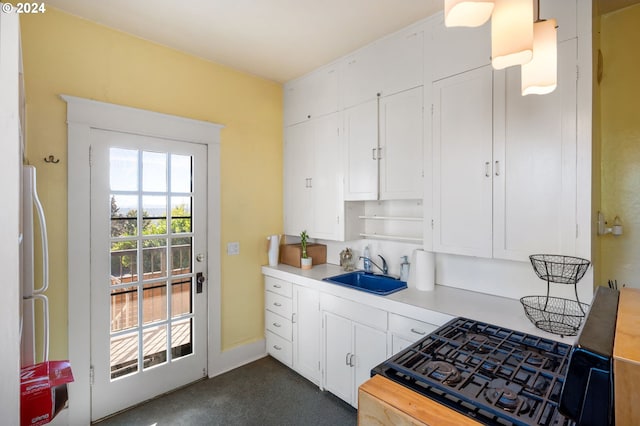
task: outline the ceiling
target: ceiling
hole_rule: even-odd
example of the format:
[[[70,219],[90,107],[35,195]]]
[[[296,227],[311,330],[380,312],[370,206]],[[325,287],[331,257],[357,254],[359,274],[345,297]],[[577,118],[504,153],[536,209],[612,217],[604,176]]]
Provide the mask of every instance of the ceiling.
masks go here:
[[[385,35],[431,15],[442,9],[443,0],[138,0],[47,0],[47,5],[118,30],[268,79],[282,82],[295,78]]]
[[[279,82],[284,82],[313,70],[383,36],[442,10],[444,0],[165,0],[46,0],[48,5],[78,16],[169,47],[255,75]],[[602,14],[635,4],[640,0],[594,0]]]

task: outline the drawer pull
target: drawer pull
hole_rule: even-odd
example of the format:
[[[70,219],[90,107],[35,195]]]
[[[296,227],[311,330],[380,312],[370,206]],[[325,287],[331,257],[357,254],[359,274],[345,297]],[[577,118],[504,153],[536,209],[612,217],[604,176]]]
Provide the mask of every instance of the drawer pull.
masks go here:
[[[345,365],[350,366],[350,355],[352,354],[348,353],[347,352],[345,359]]]
[[[275,302],[272,304],[277,307],[281,307],[282,305],[281,303]]]
[[[273,345],[273,348],[279,351],[282,350],[282,347],[281,347],[277,345]]]
[[[274,325],[272,326],[279,328],[282,326],[278,323],[275,322],[271,324]]]
[[[281,288],[281,285],[277,284],[273,284],[273,287],[276,288]]]
[[[412,332],[419,335],[424,335],[427,333],[424,331],[416,330],[415,328],[411,328],[411,332]]]

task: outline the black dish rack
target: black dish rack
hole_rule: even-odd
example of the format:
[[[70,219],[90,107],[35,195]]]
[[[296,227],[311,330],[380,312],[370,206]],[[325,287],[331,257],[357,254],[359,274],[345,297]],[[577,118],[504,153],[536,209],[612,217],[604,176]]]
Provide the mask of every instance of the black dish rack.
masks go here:
[[[576,257],[559,255],[537,254],[529,257],[534,270],[538,277],[547,282],[547,296],[525,296],[520,299],[529,320],[539,329],[562,336],[576,336],[590,305],[578,301],[577,283],[584,276],[590,265],[590,261]],[[557,297],[550,297],[549,292],[551,283],[574,285],[575,300]]]

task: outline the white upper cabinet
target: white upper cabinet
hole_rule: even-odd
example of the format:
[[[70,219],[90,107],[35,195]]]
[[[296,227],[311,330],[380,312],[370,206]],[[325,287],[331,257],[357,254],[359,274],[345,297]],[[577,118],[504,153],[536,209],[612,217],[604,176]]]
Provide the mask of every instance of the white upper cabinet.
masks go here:
[[[344,112],[346,158],[345,191],[345,200],[376,200],[378,195],[378,112],[378,101],[376,99],[350,108]]]
[[[492,223],[492,131],[492,70],[489,65],[435,82],[433,86],[433,116],[432,120],[433,142],[433,250],[437,252],[491,257]]]
[[[284,229],[286,235],[298,235],[302,230],[306,230],[312,238],[319,238],[333,240],[344,240],[344,205],[342,201],[343,183],[342,160],[342,148],[340,143],[338,114],[334,113],[285,128],[284,155]]]
[[[341,97],[341,107],[345,109],[374,99],[379,95],[383,97],[422,85],[424,78],[424,32],[421,27],[412,27],[406,30],[394,34],[361,49],[343,59],[340,73]]]
[[[382,71],[380,86],[380,92],[383,97],[423,85],[424,75],[424,32],[420,27],[397,33],[380,41],[378,48],[380,57],[379,66]]]
[[[493,249],[494,257],[517,260],[528,260],[528,255],[535,253],[553,253],[571,255],[576,253],[577,151],[576,128],[576,68],[577,44],[575,38],[558,44],[558,87],[553,93],[542,96],[532,95],[520,96],[520,68],[511,68],[496,74],[500,81],[496,80],[495,103],[494,168],[494,236]]]
[[[557,23],[557,33],[559,42],[574,38],[577,36],[577,23],[578,19],[577,8],[577,0],[564,0],[560,1],[556,0],[540,0],[540,19],[556,19]]]
[[[285,84],[284,89],[284,125],[288,126],[302,122],[306,120],[335,112],[338,110],[338,69],[337,65],[331,64],[317,70],[310,74]]]
[[[380,193],[378,197],[382,200],[403,199],[421,199],[423,192],[423,95],[423,89],[421,86],[380,99],[380,131],[379,170]]]
[[[340,80],[341,108],[347,108],[376,98],[377,94],[381,90],[380,83],[382,72],[379,61],[380,55],[376,45],[370,45],[343,59],[341,67]]]
[[[428,67],[431,71],[431,80],[434,81],[489,64],[491,60],[491,39],[490,22],[476,28],[458,27],[448,28],[444,26],[443,16],[441,13],[438,18],[430,22],[433,26],[432,35],[432,40],[427,49],[428,53],[427,58]]]

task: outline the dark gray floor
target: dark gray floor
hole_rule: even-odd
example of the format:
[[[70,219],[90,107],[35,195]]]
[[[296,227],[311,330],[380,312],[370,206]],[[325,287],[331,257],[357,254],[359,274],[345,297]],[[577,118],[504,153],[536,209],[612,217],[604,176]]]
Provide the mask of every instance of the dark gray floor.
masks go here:
[[[140,406],[98,423],[99,426],[131,425],[139,426],[244,425],[250,426],[321,425],[343,426],[356,425],[356,410],[328,392],[323,392],[317,387],[271,357],[267,357],[211,379],[205,380],[148,402]]]

